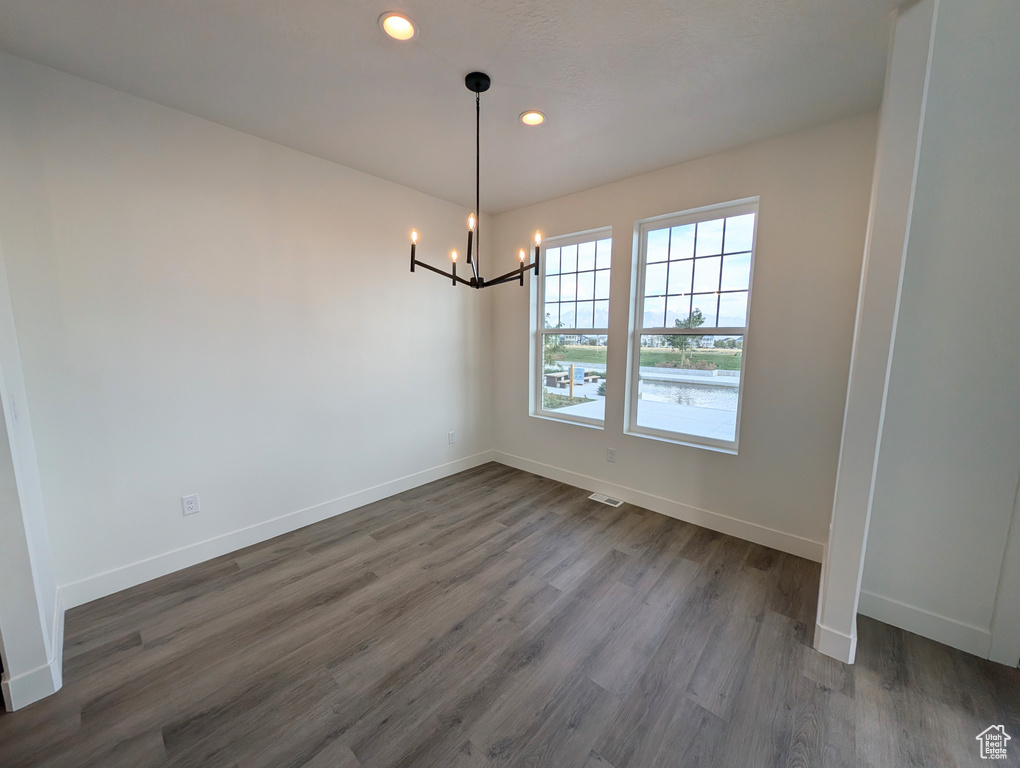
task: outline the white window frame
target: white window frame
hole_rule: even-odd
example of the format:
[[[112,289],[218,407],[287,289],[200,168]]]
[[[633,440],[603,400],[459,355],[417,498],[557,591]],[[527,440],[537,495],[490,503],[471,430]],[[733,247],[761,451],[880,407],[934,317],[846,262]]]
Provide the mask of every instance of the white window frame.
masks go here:
[[[608,350],[609,334],[608,327],[585,329],[572,328],[564,329],[545,329],[545,283],[548,260],[545,256],[547,248],[556,248],[605,239],[612,239],[612,227],[602,227],[580,232],[543,239],[539,278],[532,280],[533,326],[531,335],[532,353],[530,396],[530,416],[600,429],[604,429],[606,419],[596,419],[561,413],[557,410],[547,410],[542,407],[542,394],[544,366],[544,336],[549,334],[595,336],[606,336]],[[612,263],[610,263],[610,285],[612,281]],[[610,307],[612,291],[610,286]]]
[[[749,347],[748,336],[751,323],[752,292],[759,220],[759,200],[757,196],[644,219],[635,222],[635,236],[637,243],[637,257],[633,264],[631,306],[631,325],[628,343],[628,369],[626,393],[625,434],[737,455],[739,442],[747,357]],[[747,311],[744,327],[722,327],[707,329],[643,328],[647,232],[667,227],[688,225],[748,213],[755,213],[754,230],[752,237]],[[642,335],[691,335],[742,336],[741,371],[738,393],[734,440],[729,441],[638,425],[637,418],[641,339]]]

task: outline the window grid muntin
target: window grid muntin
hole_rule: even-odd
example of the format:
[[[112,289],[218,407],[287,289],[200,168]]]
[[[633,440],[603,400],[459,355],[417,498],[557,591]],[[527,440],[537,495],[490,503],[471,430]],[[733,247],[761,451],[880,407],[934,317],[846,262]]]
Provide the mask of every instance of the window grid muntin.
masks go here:
[[[604,249],[611,249],[611,237],[600,237],[598,232],[591,240],[586,238],[553,247],[559,252],[556,262],[557,271],[552,273],[544,272],[541,283],[542,331],[554,331],[563,332],[578,331],[578,335],[599,335],[592,332],[608,327],[596,325],[597,310],[602,309],[608,314],[611,271],[611,265],[599,268],[599,254]],[[580,247],[589,243],[595,244],[595,251],[591,269],[580,270]],[[577,324],[580,304],[591,304],[592,326],[581,326]],[[591,281],[592,299],[579,299],[578,285],[582,277]],[[565,248],[574,248],[573,269],[564,271],[563,266],[563,252]],[[549,278],[556,278],[557,294],[557,301],[547,301],[546,296]],[[564,276],[573,276],[573,298],[564,301]],[[564,314],[563,305],[568,305],[568,312],[573,311],[573,323],[556,329],[555,324],[562,321]],[[604,276],[604,296],[599,295],[599,274]],[[543,269],[548,266],[550,260],[546,260]],[[555,309],[549,309],[555,305]]]
[[[679,315],[677,319],[684,320],[694,309],[694,301],[697,296],[714,296],[714,312],[715,324],[699,326],[699,328],[746,327],[746,301],[743,326],[718,326],[723,294],[749,294],[750,273],[748,277],[748,286],[740,289],[723,289],[722,285],[726,267],[726,257],[745,256],[753,257],[753,240],[751,249],[727,251],[727,227],[729,219],[748,214],[736,213],[694,222],[695,232],[690,255],[673,260],[673,243],[674,231],[690,225],[674,224],[646,229],[644,241],[646,255],[650,236],[656,232],[667,232],[666,260],[651,262],[645,260],[643,274],[646,281],[649,266],[665,265],[664,293],[649,294],[644,281],[642,302],[651,299],[663,299],[662,326],[649,326],[644,324],[646,312],[642,311],[642,328],[666,329],[670,327],[667,321],[669,314],[669,299],[689,298],[687,315]],[[694,284],[697,278],[697,263],[712,258],[720,258],[716,291],[694,291]],[[701,226],[722,220],[722,227],[719,253],[705,253],[698,255],[699,230]],[[691,281],[687,292],[669,293],[672,265],[682,262],[691,262]],[[711,335],[691,331],[689,335]],[[754,226],[758,223],[756,212]],[[673,329],[680,332],[686,329]]]
[[[637,386],[640,376],[640,343],[643,335],[739,336],[743,337],[742,354],[747,350],[748,318],[756,248],[759,207],[758,197],[651,218],[639,222],[640,238],[633,312],[638,315],[634,324],[630,345],[625,433],[691,446],[735,453],[739,442],[744,379],[740,380],[734,440],[723,440],[690,433],[641,426],[637,424]],[[646,326],[644,320],[645,287],[648,264],[661,262],[649,262],[647,256],[648,234],[670,228],[670,242],[666,262],[741,255],[749,255],[744,322],[741,326],[703,326],[693,329]],[[726,251],[727,243],[723,235],[720,253],[697,256],[696,240],[692,245],[692,258],[671,260],[672,230],[716,220],[741,217],[749,214],[754,215],[749,235],[750,250]],[[655,294],[651,298],[661,298],[665,304],[668,296],[678,296],[678,294]],[[739,293],[745,290],[729,289],[718,293]],[[725,265],[720,261],[720,287]],[[663,322],[669,308],[664,306]],[[719,308],[717,303],[717,322]]]
[[[612,229],[606,228],[546,239],[546,247],[543,251],[542,270],[542,279],[535,281],[538,294],[536,303],[539,310],[536,357],[538,375],[532,378],[536,395],[532,414],[601,428],[604,424],[604,418],[598,419],[560,413],[543,407],[544,352],[546,338],[551,335],[586,337],[598,337],[603,348],[608,349],[608,314],[611,288],[612,250]],[[594,272],[595,295],[598,296],[598,274],[604,273],[606,298],[590,300],[594,304],[604,303],[606,326],[585,327],[567,326],[560,328],[549,327],[545,325],[549,305],[545,302],[545,280],[550,277],[558,277],[563,274],[578,274]],[[549,274],[548,270],[551,260],[547,255],[550,250],[582,245],[589,242],[596,243],[594,269],[578,271],[576,258],[574,271],[562,272],[562,256],[556,259],[557,272]],[[577,320],[576,299],[572,302],[551,302],[551,304],[574,304],[574,319]],[[558,282],[559,296],[562,299],[562,287]],[[595,319],[593,306],[593,323]]]

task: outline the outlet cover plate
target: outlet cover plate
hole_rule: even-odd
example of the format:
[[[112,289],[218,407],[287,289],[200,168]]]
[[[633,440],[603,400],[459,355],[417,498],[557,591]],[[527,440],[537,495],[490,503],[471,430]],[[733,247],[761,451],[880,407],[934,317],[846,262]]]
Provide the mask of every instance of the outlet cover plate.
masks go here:
[[[200,512],[200,503],[199,496],[197,493],[181,497],[183,515],[187,516]]]

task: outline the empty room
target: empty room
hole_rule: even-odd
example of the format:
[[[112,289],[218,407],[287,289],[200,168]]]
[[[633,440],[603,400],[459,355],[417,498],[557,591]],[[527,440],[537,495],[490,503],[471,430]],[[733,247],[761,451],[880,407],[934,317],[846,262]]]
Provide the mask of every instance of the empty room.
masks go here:
[[[371,0],[0,0],[0,765],[4,768],[873,768],[1020,765],[1020,500],[1020,5],[1014,0],[772,0],[429,2]]]

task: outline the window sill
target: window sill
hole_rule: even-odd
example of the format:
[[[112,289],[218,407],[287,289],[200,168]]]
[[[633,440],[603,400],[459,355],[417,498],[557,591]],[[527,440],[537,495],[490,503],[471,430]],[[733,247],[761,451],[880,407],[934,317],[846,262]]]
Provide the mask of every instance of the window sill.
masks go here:
[[[534,412],[529,414],[533,418],[592,429],[603,431],[605,430],[604,421],[589,420],[585,420],[575,417],[569,417],[557,416],[544,412]]]
[[[696,448],[729,455],[738,455],[738,446],[736,442],[731,445],[700,442],[693,436],[679,434],[669,435],[637,430],[632,428],[623,430],[625,435],[688,447]]]

